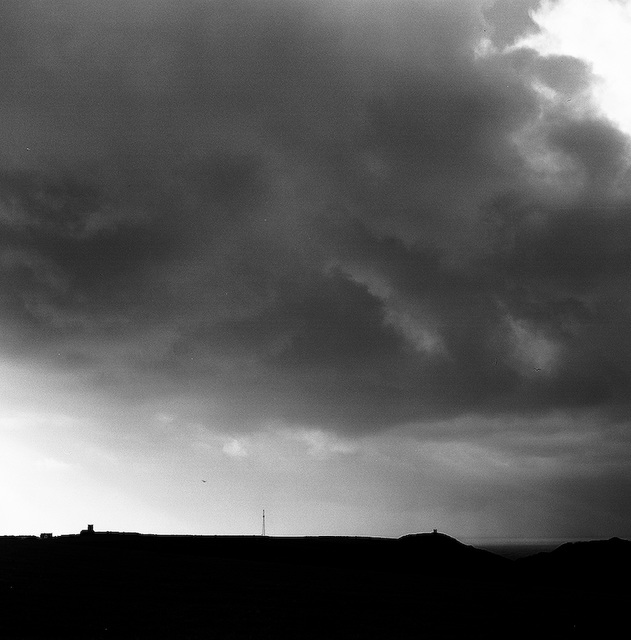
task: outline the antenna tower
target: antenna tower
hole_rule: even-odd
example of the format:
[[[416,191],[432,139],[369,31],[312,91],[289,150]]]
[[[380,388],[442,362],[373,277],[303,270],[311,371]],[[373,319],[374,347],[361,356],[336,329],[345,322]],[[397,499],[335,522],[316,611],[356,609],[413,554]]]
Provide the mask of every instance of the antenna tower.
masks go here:
[[[263,538],[266,534],[265,529],[265,511],[263,508],[262,519],[262,534]]]

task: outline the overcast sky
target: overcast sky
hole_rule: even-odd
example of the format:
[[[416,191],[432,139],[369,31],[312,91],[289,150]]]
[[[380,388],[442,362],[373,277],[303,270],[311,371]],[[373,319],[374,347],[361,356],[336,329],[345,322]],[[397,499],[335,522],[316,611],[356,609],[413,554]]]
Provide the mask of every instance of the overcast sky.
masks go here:
[[[631,537],[631,151],[631,2],[624,0],[411,0],[2,0],[0,15],[0,533],[76,532],[90,522],[100,529],[169,533],[260,533],[263,507],[269,534],[399,535],[436,528],[456,537]]]

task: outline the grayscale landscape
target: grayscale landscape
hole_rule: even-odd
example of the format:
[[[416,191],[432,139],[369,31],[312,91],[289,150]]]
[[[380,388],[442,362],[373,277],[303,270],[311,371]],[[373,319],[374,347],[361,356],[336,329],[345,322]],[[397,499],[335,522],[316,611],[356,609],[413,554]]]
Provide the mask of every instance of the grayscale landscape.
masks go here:
[[[624,612],[631,513],[631,0],[1,0],[0,22],[0,638],[316,638],[611,637]]]

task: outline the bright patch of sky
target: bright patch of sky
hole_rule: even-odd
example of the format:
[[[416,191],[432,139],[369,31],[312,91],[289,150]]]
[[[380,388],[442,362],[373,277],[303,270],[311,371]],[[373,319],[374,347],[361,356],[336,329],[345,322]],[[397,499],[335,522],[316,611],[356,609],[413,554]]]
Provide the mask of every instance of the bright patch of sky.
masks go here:
[[[532,14],[532,18],[539,28],[538,32],[519,41],[516,46],[532,48],[543,55],[566,55],[580,59],[589,65],[597,79],[591,90],[595,103],[607,118],[614,122],[623,131],[631,136],[631,0],[562,0],[555,2],[547,0]]]

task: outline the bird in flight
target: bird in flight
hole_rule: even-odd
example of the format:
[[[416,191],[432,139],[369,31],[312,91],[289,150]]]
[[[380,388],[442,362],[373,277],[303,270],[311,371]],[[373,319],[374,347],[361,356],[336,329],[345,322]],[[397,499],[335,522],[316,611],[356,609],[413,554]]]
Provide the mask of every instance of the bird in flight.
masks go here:
[[[208,482],[206,480],[202,480],[203,484],[204,483]]]

